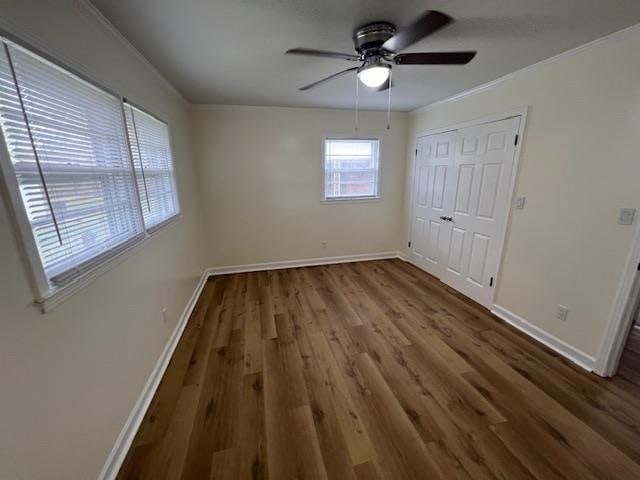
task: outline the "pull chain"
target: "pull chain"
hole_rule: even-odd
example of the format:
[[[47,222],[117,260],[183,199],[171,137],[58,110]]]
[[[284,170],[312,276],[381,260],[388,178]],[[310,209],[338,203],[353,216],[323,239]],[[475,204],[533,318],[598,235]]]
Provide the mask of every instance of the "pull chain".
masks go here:
[[[358,132],[358,116],[359,96],[359,79],[357,75],[355,76],[356,82],[356,90],[355,111],[355,129],[354,127],[355,132]]]
[[[392,80],[392,69],[389,69],[389,76],[388,83],[389,81],[388,96],[388,100],[387,121],[387,125],[386,129],[390,131],[390,114],[391,100]]]
[[[33,154],[39,176],[42,183],[43,192],[57,237],[60,245],[63,245],[63,240],[61,234],[60,228],[52,202],[50,189],[49,190],[37,149],[32,130],[29,117],[27,113],[21,87],[18,80],[13,60],[7,43],[3,43],[4,48],[11,74],[13,82],[16,88],[18,103],[24,119],[24,122],[30,143],[33,150]]]

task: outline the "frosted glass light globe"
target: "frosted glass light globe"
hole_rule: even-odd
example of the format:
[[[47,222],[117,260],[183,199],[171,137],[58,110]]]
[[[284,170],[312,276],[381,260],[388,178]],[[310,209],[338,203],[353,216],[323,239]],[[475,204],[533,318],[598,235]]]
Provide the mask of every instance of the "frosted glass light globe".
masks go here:
[[[366,87],[375,88],[382,86],[388,79],[390,74],[390,66],[386,64],[370,64],[361,68],[358,72],[358,78]]]

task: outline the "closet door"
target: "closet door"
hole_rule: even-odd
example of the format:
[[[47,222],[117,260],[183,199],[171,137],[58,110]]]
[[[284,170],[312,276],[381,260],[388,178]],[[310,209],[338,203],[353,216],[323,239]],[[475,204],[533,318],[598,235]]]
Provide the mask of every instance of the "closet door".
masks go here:
[[[519,126],[520,116],[504,120],[470,127],[458,130],[456,142],[454,162],[444,196],[449,198],[446,216],[451,218],[442,234],[448,241],[445,257],[440,259],[439,264],[443,264],[440,280],[486,307],[490,307],[493,297],[492,293],[499,263],[499,257],[509,209],[508,205],[515,154],[515,139]]]
[[[449,234],[451,229],[444,217],[452,210],[452,195],[447,195],[446,188],[453,176],[454,158],[456,131],[452,131],[439,134],[420,137],[417,142],[417,151],[413,178],[414,182],[412,194],[410,256],[413,263],[435,276],[440,277],[444,270],[443,260],[446,259],[446,250],[449,244]]]

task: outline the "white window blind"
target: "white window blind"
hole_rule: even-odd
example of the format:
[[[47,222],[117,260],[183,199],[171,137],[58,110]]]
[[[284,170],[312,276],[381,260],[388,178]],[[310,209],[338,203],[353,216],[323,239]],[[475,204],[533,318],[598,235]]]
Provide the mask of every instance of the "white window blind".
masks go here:
[[[11,43],[3,43],[0,55],[0,122],[28,219],[46,276],[52,284],[61,283],[91,267],[98,260],[121,250],[144,235],[134,176],[129,153],[120,99]]]
[[[324,198],[329,200],[334,199],[365,198],[378,198],[379,144],[379,139],[325,139],[325,146],[324,170],[325,174],[324,187]]]
[[[145,226],[148,230],[156,227],[179,213],[179,209],[169,137],[169,131],[166,124],[130,105],[125,104],[127,128],[129,136]]]

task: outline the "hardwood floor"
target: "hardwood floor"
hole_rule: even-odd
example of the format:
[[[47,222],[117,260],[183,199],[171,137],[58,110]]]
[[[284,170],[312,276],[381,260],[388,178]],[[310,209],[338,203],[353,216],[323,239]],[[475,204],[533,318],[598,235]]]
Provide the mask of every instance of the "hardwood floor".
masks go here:
[[[119,479],[404,479],[593,479],[640,479],[640,395],[626,386],[583,372],[489,314],[486,310],[446,289],[439,281],[399,259],[220,276],[208,282],[119,474]]]
[[[616,376],[614,380],[623,387],[640,396],[637,392],[640,390],[640,327],[637,323],[631,330],[627,339]]]

